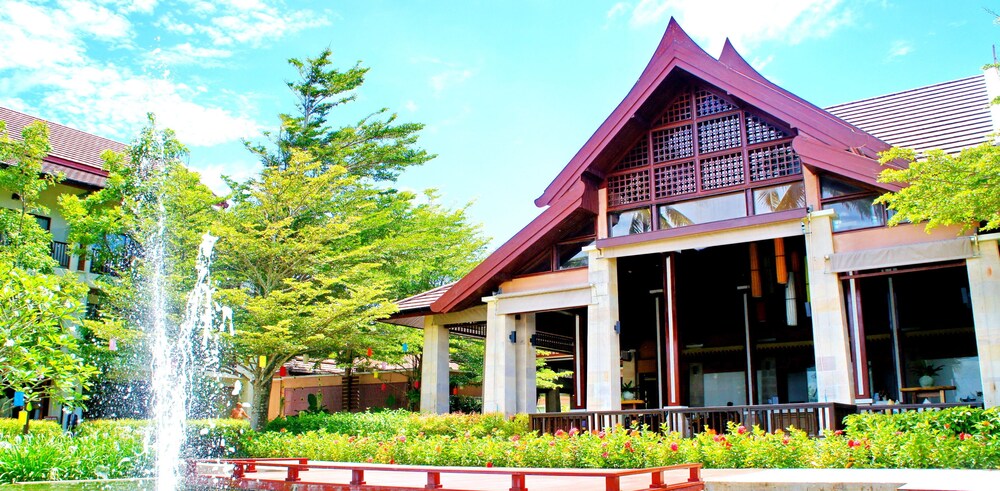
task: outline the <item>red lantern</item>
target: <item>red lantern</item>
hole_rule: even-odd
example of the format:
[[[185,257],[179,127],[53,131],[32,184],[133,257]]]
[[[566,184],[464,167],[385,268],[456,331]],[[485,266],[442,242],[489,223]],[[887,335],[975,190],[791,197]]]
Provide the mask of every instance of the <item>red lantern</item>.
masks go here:
[[[452,389],[452,394],[454,395],[458,395],[458,388],[457,386]]]
[[[383,392],[387,390],[387,385],[384,383],[382,383],[381,386],[381,391],[383,391]]]
[[[373,351],[371,347],[367,348],[367,357],[372,357],[373,353]]]
[[[419,380],[415,381],[414,380],[413,385],[414,389],[419,389],[420,384]]]
[[[282,377],[286,377],[288,374],[287,367],[283,366],[279,368],[279,376]]]

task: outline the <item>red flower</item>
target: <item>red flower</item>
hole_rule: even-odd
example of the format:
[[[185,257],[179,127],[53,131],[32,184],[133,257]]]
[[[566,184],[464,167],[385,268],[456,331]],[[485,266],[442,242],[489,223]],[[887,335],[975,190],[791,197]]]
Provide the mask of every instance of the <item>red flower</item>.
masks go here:
[[[569,436],[575,436],[580,432],[578,428],[572,427],[569,432]]]
[[[788,445],[788,444],[790,441],[791,440],[787,437],[785,437],[784,439],[783,437],[782,444],[784,445]]]
[[[960,433],[958,438],[962,441],[969,439],[971,439],[973,436],[970,434],[966,433],[962,432],[964,433]]]
[[[557,437],[561,438],[566,436],[566,432],[560,429],[554,433],[555,438],[556,437]]]
[[[603,431],[601,431],[597,433],[598,438],[603,439],[606,437],[606,433]]]
[[[632,446],[631,441],[626,441],[624,448],[630,452],[634,452],[634,450]]]
[[[398,441],[402,443],[405,443],[406,439],[406,437],[402,435],[398,437]]]
[[[747,428],[743,425],[740,425],[737,430],[738,434],[744,434],[747,432]]]
[[[389,462],[389,464],[395,464],[395,460],[391,458]]]
[[[602,454],[602,458],[607,459],[609,455],[608,452],[603,452]]]
[[[348,437],[347,441],[350,443],[355,441],[355,435],[354,437],[353,435]]]
[[[493,467],[493,463],[491,461],[487,461],[485,466],[488,468],[492,468]]]
[[[670,444],[670,450],[675,452],[678,451],[679,448],[678,443],[674,442]]]
[[[841,436],[843,435],[843,431],[841,430],[836,430],[834,433],[835,436]]]
[[[848,446],[849,448],[853,448],[857,446],[860,446],[860,442],[856,442],[855,440],[851,439],[848,442]]]
[[[556,444],[554,440],[550,441],[549,442],[549,446],[555,446],[555,444]]]
[[[515,434],[510,437],[510,441],[515,442],[516,442],[519,440],[520,436]]]
[[[944,427],[945,429],[949,429],[950,428],[950,424],[946,423],[945,422]]]
[[[716,442],[725,442],[726,440],[725,436],[721,435],[715,435],[712,439]]]

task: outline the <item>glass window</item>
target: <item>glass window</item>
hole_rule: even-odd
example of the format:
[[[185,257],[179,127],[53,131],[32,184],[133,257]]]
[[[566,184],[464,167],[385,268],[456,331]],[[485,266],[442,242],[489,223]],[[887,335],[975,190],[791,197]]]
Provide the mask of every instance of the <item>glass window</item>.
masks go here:
[[[546,252],[539,255],[532,259],[518,274],[531,274],[551,271],[551,249],[547,249]]]
[[[40,228],[44,230],[49,231],[51,226],[51,219],[47,217],[36,215],[32,215],[36,220]]]
[[[805,208],[806,204],[806,199],[804,182],[799,181],[791,183],[757,189],[753,190],[755,215]]]
[[[865,193],[869,192],[868,190],[845,181],[827,176],[821,176],[820,180],[821,190],[821,198],[826,199],[847,195]]]
[[[748,216],[744,193],[736,193],[702,199],[658,206],[659,223],[660,229],[666,229]]]
[[[610,225],[610,237],[616,237],[647,232],[652,230],[651,212],[649,208],[640,208],[631,210],[609,213]]]
[[[883,206],[873,204],[874,196],[867,197],[825,204],[823,209],[833,209],[838,216],[833,221],[833,232],[881,226],[885,224],[885,214]]]
[[[556,250],[559,270],[569,269],[588,266],[588,262],[589,254],[581,249],[595,242],[591,240],[556,245]]]

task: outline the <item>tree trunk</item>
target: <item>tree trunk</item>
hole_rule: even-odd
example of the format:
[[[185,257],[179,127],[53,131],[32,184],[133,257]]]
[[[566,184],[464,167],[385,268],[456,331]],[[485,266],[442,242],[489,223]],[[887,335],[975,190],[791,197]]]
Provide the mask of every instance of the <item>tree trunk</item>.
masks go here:
[[[253,381],[254,396],[253,397],[254,401],[251,410],[251,424],[254,429],[260,431],[265,427],[268,421],[268,416],[270,396],[272,381],[271,377],[262,377]]]

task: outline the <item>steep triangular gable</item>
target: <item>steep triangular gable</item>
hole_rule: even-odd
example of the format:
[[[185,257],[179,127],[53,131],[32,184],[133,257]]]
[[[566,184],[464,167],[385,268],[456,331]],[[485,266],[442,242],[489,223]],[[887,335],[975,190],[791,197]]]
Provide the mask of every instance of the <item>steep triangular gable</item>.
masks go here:
[[[787,123],[790,127],[837,152],[865,159],[847,158],[851,165],[860,166],[856,173],[862,176],[861,181],[884,188],[888,187],[875,181],[880,167],[873,157],[875,153],[888,148],[887,144],[772,84],[750,67],[728,43],[724,53],[726,64],[713,58],[704,51],[671,19],[663,38],[649,63],[630,92],[539,198],[534,202],[539,206],[549,205],[568,190],[573,183],[586,173],[600,175],[600,167],[608,168],[607,161],[625,153],[623,146],[632,143],[648,124],[646,117],[652,111],[663,108],[670,101],[664,100],[663,87],[673,78],[687,74],[719,88],[765,113]]]

